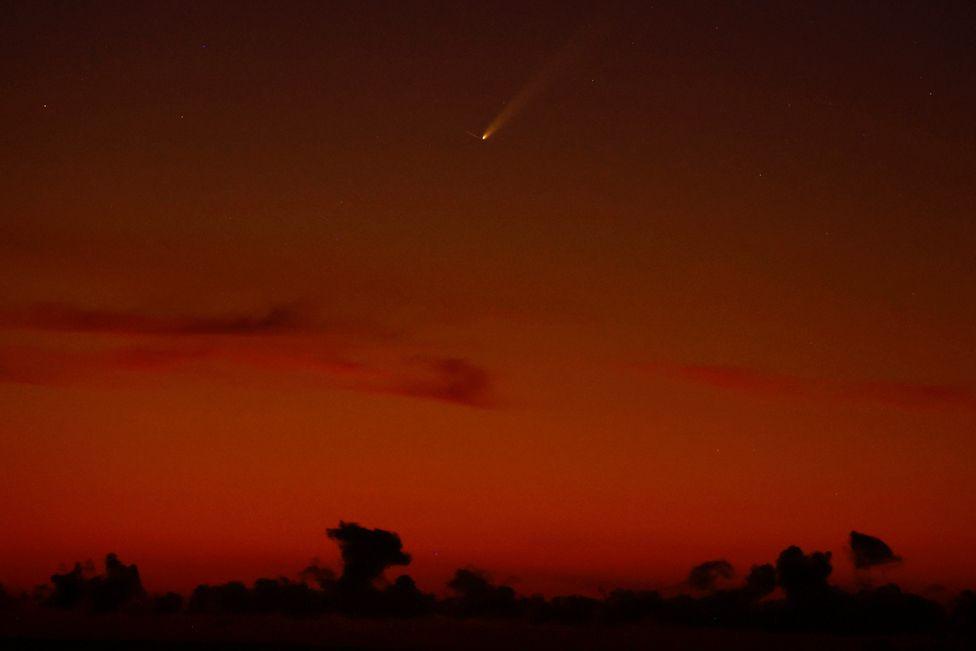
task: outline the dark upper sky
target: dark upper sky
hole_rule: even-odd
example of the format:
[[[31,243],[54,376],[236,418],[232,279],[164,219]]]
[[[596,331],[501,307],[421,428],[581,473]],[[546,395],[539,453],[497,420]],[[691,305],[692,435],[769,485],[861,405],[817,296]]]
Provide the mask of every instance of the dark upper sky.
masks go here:
[[[578,3],[11,3],[0,9],[0,193],[0,504],[1,552],[19,567],[2,580],[31,582],[57,561],[115,550],[176,585],[298,564],[328,550],[320,531],[340,516],[388,526],[412,541],[421,575],[472,562],[517,573],[534,586],[559,581],[585,586],[604,578],[665,580],[717,552],[742,562],[763,559],[787,543],[838,546],[852,526],[878,532],[914,561],[903,570],[921,581],[976,577],[972,558],[976,404],[976,184],[976,6],[968,2]],[[506,121],[486,142],[477,138],[500,113]]]

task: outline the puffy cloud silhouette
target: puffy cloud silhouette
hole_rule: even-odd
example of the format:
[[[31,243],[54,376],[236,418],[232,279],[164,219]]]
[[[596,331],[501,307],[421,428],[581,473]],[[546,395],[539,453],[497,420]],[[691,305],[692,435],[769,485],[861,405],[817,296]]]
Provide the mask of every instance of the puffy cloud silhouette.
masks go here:
[[[400,537],[395,533],[380,529],[368,529],[357,524],[340,521],[339,526],[327,530],[328,537],[338,543],[344,566],[339,581],[341,587],[358,589],[372,587],[374,581],[378,579],[387,568],[394,565],[408,565],[411,561],[410,555],[404,552]]]
[[[377,586],[387,568],[396,565],[407,565],[411,557],[404,552],[398,534],[380,529],[368,529],[357,524],[340,521],[338,527],[327,530],[328,537],[339,544],[343,562],[343,571],[338,579],[333,571],[314,562],[301,571],[297,582],[286,578],[259,578],[249,587],[239,580],[217,585],[199,585],[194,590],[186,607],[189,612],[242,614],[251,613],[278,613],[294,616],[304,616],[335,611],[354,616],[387,617],[410,617],[432,612],[436,601],[434,596],[420,591],[411,577],[403,575],[381,588]]]
[[[849,537],[849,547],[854,565],[858,569],[865,569],[881,565],[887,565],[901,563],[901,558],[893,553],[890,547],[879,538],[851,530]]]
[[[113,552],[105,557],[105,573],[100,575],[94,575],[95,568],[91,563],[83,564],[77,562],[71,571],[52,575],[53,590],[47,599],[49,605],[60,608],[86,607],[96,612],[110,612],[144,599],[146,594],[142,586],[138,569],[135,565],[124,565]]]
[[[777,581],[784,591],[789,599],[803,599],[822,594],[829,589],[827,580],[832,572],[831,553],[816,551],[807,556],[798,546],[790,546],[779,555],[776,565]]]
[[[776,568],[770,564],[754,565],[746,578],[745,585],[741,589],[751,600],[760,599],[773,592],[776,588],[777,582]]]
[[[383,575],[390,567],[411,562],[399,536],[391,531],[363,527],[356,523],[341,521],[327,535],[339,545],[344,566],[339,578],[330,570],[313,563],[300,572],[298,580],[262,577],[249,586],[239,581],[196,587],[185,605],[186,612],[246,615],[268,612],[302,617],[332,612],[353,616],[384,617],[413,617],[437,612],[452,617],[522,618],[527,621],[569,624],[636,622],[644,619],[695,627],[756,628],[866,634],[928,633],[947,630],[976,632],[976,595],[964,591],[948,611],[936,602],[889,585],[849,593],[829,583],[832,568],[830,552],[815,551],[808,554],[795,545],[782,550],[775,564],[754,565],[740,585],[725,587],[717,583],[732,578],[732,567],[726,560],[712,560],[693,567],[688,583],[706,594],[665,597],[654,591],[614,590],[601,599],[578,595],[520,597],[511,586],[494,584],[483,572],[470,568],[458,569],[448,584],[451,595],[441,600],[422,591],[407,574],[386,583]],[[160,615],[179,612],[184,608],[181,596],[173,592],[147,599],[135,565],[125,565],[112,553],[106,557],[104,573],[98,574],[93,564],[80,564],[51,578],[52,585],[36,592],[35,599],[51,607],[85,609],[95,612],[140,608]],[[875,537],[858,534],[852,537],[852,549],[864,552],[871,563],[888,562],[895,555]],[[785,598],[772,598],[777,586],[782,589]],[[5,601],[0,587],[0,605]]]
[[[336,573],[330,568],[319,566],[317,561],[312,563],[302,570],[299,575],[300,579],[322,589],[329,589],[335,586],[336,580]]]
[[[434,595],[422,592],[411,577],[407,575],[402,575],[397,577],[395,581],[383,591],[377,611],[381,614],[396,617],[412,617],[426,614],[433,611],[437,600]]]
[[[493,585],[482,571],[472,568],[457,569],[447,587],[458,596],[445,604],[445,609],[452,614],[464,617],[477,616],[500,617],[514,616],[519,610],[514,589],[506,585]]]
[[[734,568],[729,562],[723,559],[717,559],[704,562],[693,567],[690,572],[687,580],[689,585],[696,590],[705,591],[714,589],[717,582],[722,579],[731,579],[734,575]]]

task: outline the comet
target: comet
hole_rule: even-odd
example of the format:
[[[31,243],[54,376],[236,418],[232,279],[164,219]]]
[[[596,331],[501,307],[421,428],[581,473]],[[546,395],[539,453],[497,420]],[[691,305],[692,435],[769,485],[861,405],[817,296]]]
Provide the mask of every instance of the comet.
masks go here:
[[[505,105],[485,129],[480,137],[484,141],[491,137],[524,109],[527,105],[544,91],[559,72],[579,51],[580,38],[573,38],[555,54],[549,57],[539,69]]]

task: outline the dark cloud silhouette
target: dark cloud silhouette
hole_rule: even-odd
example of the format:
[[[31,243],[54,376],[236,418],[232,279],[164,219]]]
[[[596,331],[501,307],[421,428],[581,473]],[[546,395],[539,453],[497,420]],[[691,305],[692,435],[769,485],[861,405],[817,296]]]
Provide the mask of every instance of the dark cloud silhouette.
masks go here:
[[[392,532],[380,529],[368,529],[357,524],[340,521],[339,526],[327,530],[327,536],[338,543],[344,566],[338,583],[343,588],[361,589],[371,587],[387,568],[394,565],[408,565],[411,561],[410,555],[404,552],[402,543],[398,535]]]
[[[144,599],[146,594],[142,586],[138,569],[135,565],[124,565],[113,552],[105,557],[105,573],[98,575],[94,574],[95,568],[90,562],[85,564],[76,563],[72,570],[64,573],[51,575],[53,589],[48,598],[48,604],[55,607],[68,609],[82,607],[98,612],[111,612]]]
[[[444,606],[445,611],[457,616],[468,617],[474,616],[507,617],[516,615],[519,611],[515,590],[510,585],[493,585],[482,571],[472,568],[458,569],[446,586],[458,596],[447,601]]]
[[[734,576],[734,568],[729,562],[723,559],[707,561],[693,567],[690,571],[688,579],[688,584],[694,589],[702,591],[706,591],[714,589],[717,582],[723,579],[728,580]]]
[[[299,573],[298,578],[259,578],[250,585],[237,581],[196,587],[185,604],[181,596],[172,592],[147,599],[135,565],[125,565],[113,554],[107,555],[102,575],[90,562],[52,576],[50,585],[35,592],[35,601],[51,607],[106,612],[124,609],[163,614],[180,612],[231,615],[272,614],[307,617],[330,612],[359,617],[415,617],[435,613],[450,617],[519,618],[528,622],[551,622],[569,625],[631,623],[645,620],[694,627],[753,628],[788,631],[816,631],[843,634],[882,634],[955,632],[976,633],[976,594],[966,591],[958,596],[950,610],[923,596],[907,593],[892,584],[850,592],[830,584],[832,553],[815,551],[808,554],[795,545],[782,550],[775,564],[754,565],[740,584],[732,584],[732,566],[725,560],[711,560],[693,568],[687,582],[700,593],[664,597],[656,591],[614,590],[601,599],[581,595],[521,596],[511,586],[493,583],[484,572],[469,567],[457,570],[447,585],[450,594],[441,600],[421,590],[407,574],[386,582],[383,574],[391,567],[411,562],[399,536],[392,531],[365,528],[355,523],[342,521],[326,534],[339,545],[343,562],[340,576],[314,562]],[[853,532],[851,548],[867,555],[869,567],[895,557],[879,539]],[[0,604],[9,603],[0,587]]]
[[[746,578],[745,584],[741,590],[751,599],[757,600],[767,596],[775,590],[777,583],[777,577],[776,568],[770,564],[754,565]]]
[[[0,584],[0,610],[5,610],[11,607],[13,603],[13,599],[7,592],[3,584]]]
[[[252,610],[253,599],[249,589],[242,581],[232,581],[227,583],[214,586],[205,584],[197,586],[193,591],[188,601],[188,611],[196,613],[232,613],[237,614],[246,613]]]
[[[262,613],[279,613],[296,616],[301,615],[311,615],[316,613],[323,612],[329,608],[329,598],[325,593],[316,591],[306,583],[301,581],[297,582],[282,577],[277,579],[262,578],[255,581],[252,590],[251,604],[254,611]]]
[[[862,590],[852,596],[838,591],[836,599],[841,605],[839,617],[825,628],[854,633],[918,633],[938,629],[946,620],[946,610],[937,603],[918,595],[903,592],[897,585],[889,584],[876,588]]]
[[[963,590],[954,600],[952,606],[952,613],[950,619],[950,623],[953,629],[968,634],[976,635],[976,591],[970,590]]]
[[[332,569],[320,566],[317,562],[313,562],[301,571],[299,575],[300,579],[322,589],[330,589],[334,587],[336,582],[336,574]]]
[[[552,621],[564,624],[577,624],[592,621],[598,617],[602,604],[599,600],[590,597],[579,595],[569,595],[565,596],[555,596],[550,601],[544,621]]]
[[[161,595],[157,595],[152,598],[152,611],[158,614],[173,614],[181,612],[184,604],[184,600],[183,596],[175,592],[168,592]]]
[[[639,621],[648,617],[660,614],[666,602],[658,591],[639,591],[623,589],[615,589],[609,593],[604,602],[604,616],[607,622],[612,623],[622,622],[627,623]]]
[[[901,558],[893,553],[890,547],[879,538],[851,530],[849,537],[849,547],[854,566],[859,569],[865,569],[877,566],[901,563]]]
[[[816,551],[807,556],[798,546],[790,546],[780,554],[776,564],[777,582],[783,589],[788,599],[797,600],[802,600],[821,595],[829,590],[828,578],[832,572],[831,557],[831,552],[822,552]]]
[[[413,617],[433,612],[436,606],[436,599],[434,595],[422,592],[411,577],[407,575],[402,575],[397,577],[395,581],[383,591],[377,611],[381,614],[394,617]]]

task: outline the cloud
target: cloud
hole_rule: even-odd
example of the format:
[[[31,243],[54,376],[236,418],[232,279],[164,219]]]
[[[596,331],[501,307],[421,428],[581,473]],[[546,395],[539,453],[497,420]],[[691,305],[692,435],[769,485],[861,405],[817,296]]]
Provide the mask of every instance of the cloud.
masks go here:
[[[299,577],[302,581],[320,587],[318,588],[326,589],[336,584],[336,576],[334,572],[331,568],[320,566],[317,561],[313,561],[300,572]]]
[[[809,383],[798,378],[789,376],[743,368],[726,366],[692,365],[670,365],[658,367],[665,373],[673,377],[693,383],[717,388],[772,395],[795,395],[807,392],[810,388]]]
[[[445,610],[457,616],[466,617],[478,616],[499,617],[515,616],[519,610],[515,590],[508,585],[495,585],[490,582],[484,572],[471,568],[457,569],[447,586],[456,596],[445,603]]]
[[[714,589],[717,582],[722,579],[728,580],[734,576],[734,569],[730,562],[723,559],[707,561],[693,567],[689,574],[688,583],[692,588],[702,591],[708,591]]]
[[[815,551],[808,555],[795,545],[784,550],[779,556],[776,563],[777,582],[784,590],[789,600],[804,600],[821,595],[828,590],[828,578],[832,572],[831,557],[831,552],[823,552]]]
[[[213,367],[221,363],[248,367],[266,374],[286,374],[321,383],[332,388],[370,394],[399,396],[445,402],[468,407],[490,408],[494,406],[489,371],[467,360],[456,358],[421,358],[385,354],[368,361],[355,361],[334,350],[276,348],[266,345],[229,346],[212,344],[177,344],[157,346],[130,346],[91,351],[54,349],[37,346],[9,346],[0,348],[0,382],[46,386],[60,386],[114,378],[119,373],[168,374],[192,367]]]
[[[397,378],[390,386],[390,392],[401,395],[427,398],[470,406],[489,406],[491,401],[489,393],[490,387],[489,375],[486,370],[466,360],[458,358],[422,359],[415,367],[421,372],[419,377],[404,376]]]
[[[216,316],[164,316],[80,308],[59,304],[48,304],[0,312],[0,328],[17,328],[35,332],[64,332],[80,335],[123,335],[124,345],[106,345],[105,339],[94,339],[86,347],[43,339],[29,345],[11,345],[0,348],[0,382],[43,385],[61,385],[109,377],[118,372],[169,373],[194,365],[236,364],[266,372],[299,375],[342,390],[425,399],[472,407],[494,407],[489,371],[464,358],[419,352],[375,328],[346,329],[315,319],[309,309],[293,305],[281,305],[253,313]]]
[[[935,385],[888,382],[864,382],[850,384],[845,387],[847,396],[855,400],[881,403],[905,409],[925,408],[976,408],[976,391],[966,387],[947,385]]]
[[[241,581],[233,581],[216,585],[201,584],[194,589],[187,604],[187,611],[194,613],[233,614],[266,613],[280,613],[296,616],[307,616],[325,612],[329,607],[330,595],[323,591],[315,589],[303,581],[295,581],[282,577],[277,578],[258,578],[250,588]]]
[[[93,576],[94,568],[90,563],[86,564],[76,563],[71,571],[52,575],[53,590],[47,601],[50,606],[67,609],[76,608],[86,608],[96,612],[113,612],[145,598],[145,592],[142,586],[138,569],[135,565],[124,565],[115,553],[109,553],[105,559],[105,573]]]
[[[49,303],[34,305],[23,309],[0,312],[0,326],[10,328],[87,333],[169,336],[208,335],[212,336],[272,334],[313,330],[316,325],[309,311],[297,305],[277,305],[261,312],[212,316],[167,316],[82,308],[64,304]]]
[[[893,553],[890,547],[879,538],[851,530],[849,538],[849,547],[854,565],[858,569],[865,569],[881,565],[887,565],[901,563],[901,558]]]
[[[340,585],[356,590],[372,587],[374,582],[379,579],[387,568],[396,565],[408,565],[411,561],[410,555],[404,552],[400,537],[395,533],[381,529],[369,529],[361,526],[356,523],[340,521],[338,527],[327,529],[327,536],[338,543],[344,565],[339,581]]]
[[[439,600],[434,595],[422,592],[411,577],[402,575],[387,583],[382,576],[389,568],[411,562],[398,534],[382,529],[371,529],[340,520],[338,527],[327,530],[328,537],[339,544],[343,563],[341,577],[313,563],[294,580],[282,577],[257,579],[250,585],[237,581],[196,587],[185,605],[175,592],[147,599],[136,566],[122,564],[114,554],[106,556],[104,573],[98,576],[91,562],[50,577],[53,585],[34,592],[36,601],[50,607],[105,612],[122,609],[162,615],[178,612],[249,615],[257,613],[277,613],[302,617],[330,613],[374,617],[412,617],[435,613],[455,617],[505,617],[540,623],[553,622],[577,625],[647,621],[696,627],[746,628],[862,634],[929,633],[952,630],[976,630],[976,597],[970,592],[963,592],[949,610],[931,599],[905,592],[893,584],[850,592],[829,583],[832,568],[830,552],[805,552],[794,545],[783,550],[774,565],[754,565],[742,584],[715,589],[716,578],[731,578],[732,566],[722,559],[705,562],[692,569],[690,582],[708,593],[695,596],[686,593],[667,598],[654,591],[613,590],[602,599],[573,594],[547,598],[541,595],[521,596],[510,586],[493,584],[483,572],[470,568],[458,569],[448,584],[451,595]],[[886,562],[895,556],[879,539],[852,531],[851,549],[865,550],[870,563]],[[776,587],[781,588],[786,598],[772,596]]]
[[[772,564],[768,564],[754,565],[747,576],[745,584],[741,589],[743,593],[754,599],[759,599],[769,594],[775,590],[776,584],[776,569]]]
[[[0,382],[45,386],[64,386],[109,376],[117,372],[162,373],[172,372],[185,365],[200,361],[211,360],[217,358],[217,351],[208,346],[128,347],[80,351],[74,350],[34,346],[0,346]]]
[[[338,612],[349,615],[377,617],[410,617],[432,612],[436,601],[434,596],[420,591],[410,576],[402,575],[382,587],[378,586],[385,570],[394,565],[407,565],[411,557],[403,551],[399,536],[395,533],[380,529],[368,529],[357,524],[340,521],[338,527],[327,530],[328,537],[339,544],[344,565],[342,575],[337,579],[332,571],[314,562],[300,572],[297,581],[282,577],[257,579],[250,587],[240,580],[215,585],[201,584],[194,589],[187,607],[188,612],[224,614],[277,613],[296,616],[306,616],[331,612]]]
[[[976,409],[976,391],[965,386],[896,382],[852,381],[805,377],[742,367],[719,365],[695,365],[660,363],[641,364],[642,369],[670,379],[712,388],[777,399],[820,399],[882,405],[905,409]]]

